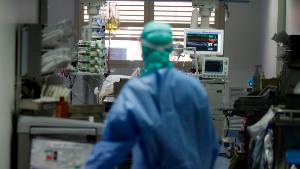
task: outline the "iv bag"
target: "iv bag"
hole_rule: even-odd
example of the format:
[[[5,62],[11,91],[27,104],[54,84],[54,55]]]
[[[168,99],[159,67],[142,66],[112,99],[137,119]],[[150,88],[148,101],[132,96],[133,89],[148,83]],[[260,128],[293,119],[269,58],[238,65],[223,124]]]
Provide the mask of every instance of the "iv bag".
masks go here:
[[[107,22],[106,29],[110,32],[111,32],[115,31],[119,29],[120,22],[119,21],[119,14],[118,7],[117,3],[110,3],[108,4],[109,14]]]

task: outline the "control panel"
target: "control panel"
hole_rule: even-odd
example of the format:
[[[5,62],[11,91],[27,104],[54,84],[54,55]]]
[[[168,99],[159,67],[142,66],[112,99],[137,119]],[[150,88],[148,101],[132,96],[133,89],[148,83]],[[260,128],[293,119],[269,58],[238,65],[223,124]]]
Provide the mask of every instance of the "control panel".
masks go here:
[[[213,56],[215,57],[209,56],[205,57],[202,57],[202,71],[200,75],[200,77],[205,78],[219,79],[220,78],[222,79],[227,77],[228,76],[229,66],[229,58],[223,57],[219,57]]]

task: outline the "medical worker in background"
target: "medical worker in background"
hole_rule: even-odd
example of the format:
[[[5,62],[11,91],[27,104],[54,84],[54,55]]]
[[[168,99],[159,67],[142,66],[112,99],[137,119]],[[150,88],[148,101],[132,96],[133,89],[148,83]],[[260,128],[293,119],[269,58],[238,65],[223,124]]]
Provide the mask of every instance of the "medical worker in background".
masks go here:
[[[141,36],[142,50],[144,65],[141,76],[132,79],[124,86],[109,113],[105,123],[105,127],[103,132],[102,141],[96,144],[86,164],[86,169],[114,169],[114,167],[124,161],[128,154],[132,151],[132,169],[212,169],[218,153],[218,143],[210,114],[207,92],[198,80],[183,73],[175,69],[173,65],[169,60],[169,55],[173,48],[172,41],[173,43],[171,27],[167,24],[151,22],[145,25]]]

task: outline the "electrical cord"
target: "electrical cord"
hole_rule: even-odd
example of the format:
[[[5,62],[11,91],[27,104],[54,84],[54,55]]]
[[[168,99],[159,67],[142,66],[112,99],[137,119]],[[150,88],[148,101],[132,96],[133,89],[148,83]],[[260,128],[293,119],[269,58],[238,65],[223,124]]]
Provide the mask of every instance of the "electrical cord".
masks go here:
[[[225,137],[227,137],[230,129],[230,122],[228,116],[225,115],[226,120],[227,124],[227,128],[226,132]]]
[[[74,91],[73,93],[73,87],[75,83],[75,81],[77,77],[76,74],[73,78],[73,81],[71,76],[69,73],[68,77],[69,81],[69,87],[71,91],[70,94],[70,102],[72,103],[73,99],[73,95]]]
[[[75,98],[77,99],[75,100],[78,100],[80,104],[84,104],[84,100],[83,100],[80,98],[81,94],[73,91],[72,93],[72,97]]]
[[[101,75],[99,75],[99,78],[93,77],[95,76],[90,76],[92,79],[100,83],[103,83],[103,77],[102,79]]]
[[[230,127],[229,115],[230,117],[231,115],[231,113],[229,113],[229,110],[224,110],[222,111],[225,117],[226,121],[227,129],[225,135],[225,137],[227,137],[229,133]]]

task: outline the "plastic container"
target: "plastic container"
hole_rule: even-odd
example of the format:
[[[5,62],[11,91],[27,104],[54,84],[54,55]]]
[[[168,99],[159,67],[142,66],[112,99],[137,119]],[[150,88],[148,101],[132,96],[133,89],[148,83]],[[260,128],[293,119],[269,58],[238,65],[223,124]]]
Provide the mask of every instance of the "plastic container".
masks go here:
[[[69,107],[68,102],[65,101],[64,97],[60,97],[59,103],[58,101],[56,104],[56,114],[55,112],[56,117],[61,118],[65,118],[69,117]]]
[[[261,65],[256,65],[255,68],[255,72],[253,78],[253,91],[260,91],[261,89],[261,75],[260,71]]]

